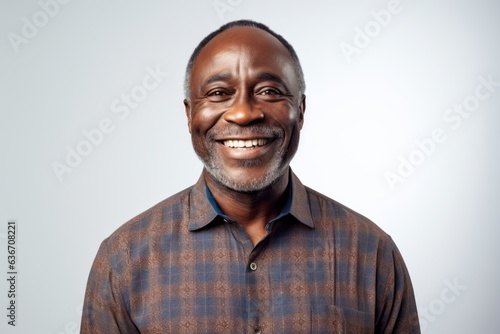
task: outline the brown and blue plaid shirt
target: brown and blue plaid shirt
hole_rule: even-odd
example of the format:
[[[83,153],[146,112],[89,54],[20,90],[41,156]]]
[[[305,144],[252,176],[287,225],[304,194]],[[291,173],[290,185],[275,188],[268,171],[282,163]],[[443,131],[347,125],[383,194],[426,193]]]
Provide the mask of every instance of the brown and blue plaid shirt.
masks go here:
[[[122,226],[102,243],[94,262],[88,281],[81,326],[81,333],[317,333],[419,333],[418,317],[410,278],[402,258],[392,239],[372,222],[342,205],[302,185],[292,172],[289,201],[280,215],[267,224],[267,237],[254,246],[242,226],[222,213],[214,202],[202,177],[195,185],[161,202]]]

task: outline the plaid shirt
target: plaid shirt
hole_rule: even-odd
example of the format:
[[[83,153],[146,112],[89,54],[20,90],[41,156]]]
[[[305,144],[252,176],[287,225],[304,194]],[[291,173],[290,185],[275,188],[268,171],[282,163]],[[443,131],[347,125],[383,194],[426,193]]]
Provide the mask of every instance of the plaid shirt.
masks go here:
[[[102,243],[90,272],[83,311],[81,333],[359,333],[419,333],[418,317],[410,278],[402,258],[392,239],[371,221],[336,202],[306,187],[291,173],[290,201],[281,214],[267,224],[268,235],[255,246],[241,225],[223,214],[211,202],[203,177],[193,186],[159,203],[122,226]]]

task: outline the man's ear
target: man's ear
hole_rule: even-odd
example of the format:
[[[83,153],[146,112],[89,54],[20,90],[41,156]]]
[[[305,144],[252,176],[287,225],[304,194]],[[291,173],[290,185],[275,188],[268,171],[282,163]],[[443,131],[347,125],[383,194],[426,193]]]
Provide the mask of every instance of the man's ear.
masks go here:
[[[190,101],[189,101],[186,99],[184,99],[183,104],[184,102],[186,116],[188,121],[188,127],[190,134],[191,132],[191,122],[192,124],[191,115],[191,106]]]
[[[307,95],[303,94],[299,103],[299,129],[302,129],[304,121],[304,116],[306,108],[306,96]]]

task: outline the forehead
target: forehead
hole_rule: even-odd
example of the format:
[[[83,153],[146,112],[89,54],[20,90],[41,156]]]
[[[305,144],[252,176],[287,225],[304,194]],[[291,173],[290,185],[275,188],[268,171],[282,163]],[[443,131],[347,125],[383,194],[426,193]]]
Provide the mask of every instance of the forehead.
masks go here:
[[[193,80],[199,79],[210,72],[219,71],[243,63],[247,66],[268,67],[277,71],[284,70],[288,73],[291,68],[293,70],[293,60],[289,52],[286,48],[277,38],[265,31],[254,27],[233,27],[219,34],[206,44],[199,54],[193,66],[192,77]]]

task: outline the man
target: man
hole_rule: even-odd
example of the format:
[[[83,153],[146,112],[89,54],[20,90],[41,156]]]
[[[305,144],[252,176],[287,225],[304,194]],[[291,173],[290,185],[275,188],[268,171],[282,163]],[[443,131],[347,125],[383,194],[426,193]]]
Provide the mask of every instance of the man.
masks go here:
[[[163,201],[125,224],[102,243],[90,273],[83,312],[81,333],[419,333],[418,318],[410,279],[402,258],[391,238],[369,220],[336,202],[304,186],[290,169],[289,164],[297,149],[305,111],[305,85],[299,61],[293,49],[284,39],[261,24],[251,21],[237,21],[225,25],[205,38],[194,51],[187,68],[185,109],[194,149],[204,164],[202,175],[195,185]]]

